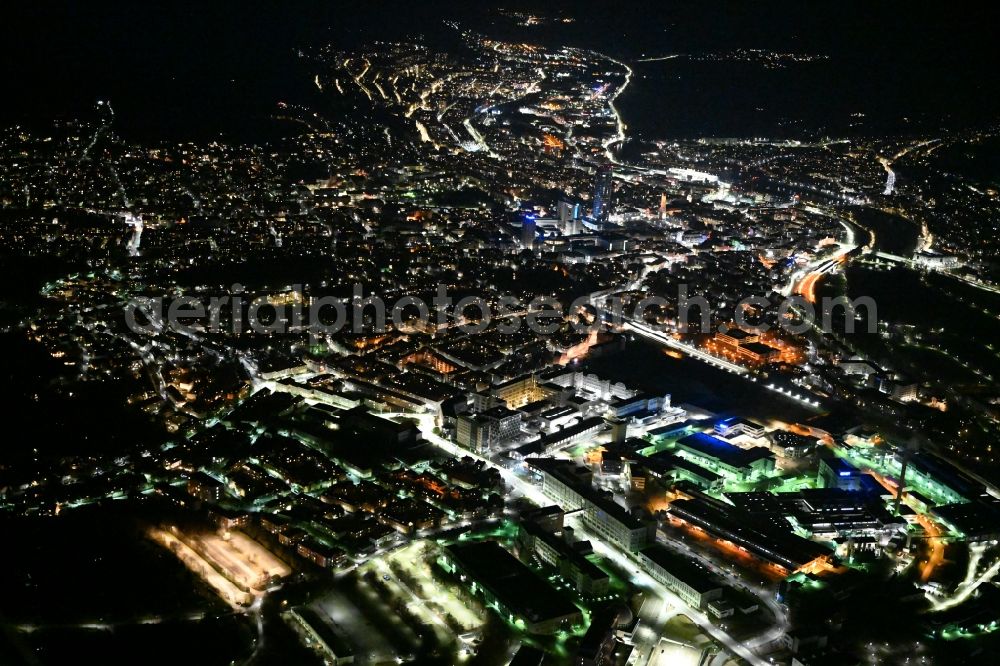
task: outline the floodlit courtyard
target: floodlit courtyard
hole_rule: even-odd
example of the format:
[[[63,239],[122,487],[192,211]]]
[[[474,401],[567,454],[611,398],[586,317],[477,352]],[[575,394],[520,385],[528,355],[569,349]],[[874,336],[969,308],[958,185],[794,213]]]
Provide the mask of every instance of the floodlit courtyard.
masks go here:
[[[228,532],[222,535],[211,533],[192,536],[193,546],[214,563],[225,570],[227,578],[237,583],[261,592],[268,586],[270,581],[287,576],[291,573],[291,569],[279,559],[262,546],[240,532]]]
[[[426,542],[416,542],[381,559],[373,561],[370,565],[376,567],[379,572],[393,581],[408,595],[412,593],[412,599],[425,609],[426,613],[433,617],[433,621],[441,621],[459,634],[477,631],[484,623],[483,611],[468,605],[462,596],[455,594],[434,577],[431,561],[434,555],[434,546]]]
[[[462,644],[472,641],[485,622],[485,610],[467,596],[453,589],[434,576],[432,567],[436,546],[426,541],[418,541],[385,556],[372,560],[360,568],[359,573],[374,572],[377,580],[395,596],[404,601],[409,609],[439,633],[442,639],[457,638]]]
[[[395,551],[371,559],[347,576],[337,590],[332,590],[313,605],[330,620],[335,630],[347,637],[355,649],[356,663],[371,664],[397,663],[416,654],[435,654],[461,663],[474,655],[482,640],[488,612],[477,601],[436,576],[433,568],[438,548],[431,542],[417,541]]]
[[[155,527],[148,530],[150,538],[172,551],[190,570],[198,575],[226,601],[236,608],[253,603],[254,599],[262,594],[271,581],[291,574],[291,569],[261,545],[239,532],[226,533],[222,535],[216,533],[188,534],[175,527],[166,528]]]
[[[652,652],[648,664],[652,666],[698,666],[701,660],[702,650],[693,648],[685,645],[661,639]]]

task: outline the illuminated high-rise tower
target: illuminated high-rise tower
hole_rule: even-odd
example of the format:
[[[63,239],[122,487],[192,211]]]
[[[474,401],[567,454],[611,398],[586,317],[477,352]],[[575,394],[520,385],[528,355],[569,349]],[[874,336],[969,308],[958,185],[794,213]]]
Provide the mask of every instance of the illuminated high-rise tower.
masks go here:
[[[563,200],[559,202],[558,206],[559,218],[559,228],[561,232],[566,235],[573,235],[579,232],[580,225],[579,220],[580,215],[579,208],[579,204]]]
[[[525,214],[522,219],[521,234],[521,245],[525,248],[530,249],[533,247],[537,233],[536,217],[532,214]]]
[[[613,175],[612,166],[608,164],[598,168],[595,180],[595,184],[592,211],[592,217],[596,220],[600,220],[607,216],[610,199],[613,189]]]

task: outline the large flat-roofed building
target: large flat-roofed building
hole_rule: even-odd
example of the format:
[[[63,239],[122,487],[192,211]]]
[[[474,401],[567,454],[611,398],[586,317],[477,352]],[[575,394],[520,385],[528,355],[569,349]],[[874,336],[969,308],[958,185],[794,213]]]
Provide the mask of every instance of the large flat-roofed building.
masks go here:
[[[562,532],[565,513],[563,509],[556,505],[549,505],[531,509],[525,510],[520,513],[520,519],[525,522],[531,522],[536,524],[553,533]]]
[[[730,543],[762,561],[773,565],[786,574],[791,573],[829,559],[831,552],[827,547],[794,534],[790,529],[782,529],[771,523],[755,520],[752,515],[725,503],[705,498],[675,500],[670,504],[669,513],[671,520],[694,526],[716,538]]]
[[[583,614],[579,609],[546,581],[495,542],[486,541],[451,545],[443,549],[441,564],[448,571],[456,574],[508,621],[532,633],[554,633],[560,630],[568,630],[583,623]]]
[[[547,403],[540,403],[547,406],[544,409],[540,410],[536,417],[542,429],[548,432],[552,432],[570,425],[579,420],[580,416],[579,411],[571,407],[566,406],[558,407],[549,407]]]
[[[926,452],[919,452],[911,455],[907,470],[905,483],[907,487],[915,486],[944,501],[940,503],[959,503],[972,501],[984,495],[986,491],[985,486],[946,460],[934,454]],[[899,453],[896,455],[897,461],[903,455]]]
[[[459,414],[456,420],[456,429],[455,440],[458,445],[470,451],[480,454],[489,452],[493,438],[491,431],[492,424],[488,421],[480,419],[476,414]]]
[[[865,474],[844,459],[833,457],[827,457],[820,460],[817,476],[817,484],[823,488],[838,488],[844,490],[861,490],[866,482],[866,478],[871,479],[869,475]]]
[[[647,435],[653,442],[660,442],[671,439],[676,439],[691,433],[698,426],[697,421],[690,419],[658,427],[647,431]]]
[[[290,612],[288,616],[292,620],[294,628],[310,640],[310,644],[317,652],[323,656],[325,663],[337,666],[354,663],[354,656],[348,644],[336,634],[333,629],[320,615],[317,611],[307,607],[298,607]]]
[[[768,436],[771,442],[772,448],[780,457],[797,459],[811,456],[821,446],[820,441],[817,437],[801,435],[785,430],[774,430]]]
[[[677,454],[689,459],[701,466],[727,477],[743,481],[770,475],[775,469],[775,456],[770,450],[764,447],[741,448],[706,433],[694,433],[677,441]]]
[[[607,426],[607,422],[598,416],[584,419],[573,425],[557,430],[542,437],[543,452],[550,453],[560,448],[591,438]]]
[[[745,344],[754,343],[759,341],[759,334],[741,329],[737,328],[730,328],[724,332],[720,331],[716,333],[716,338],[721,342],[725,343],[734,347]]]
[[[880,368],[869,361],[863,359],[856,358],[852,359],[844,359],[835,363],[846,375],[861,375],[865,376],[881,374],[883,372]]]
[[[758,519],[768,520],[786,528],[791,524],[816,536],[826,538],[849,537],[871,537],[887,539],[906,524],[903,518],[895,517],[887,510],[880,494],[832,488],[806,488],[796,492],[772,493],[767,491],[726,493],[726,497],[740,509]]]
[[[1000,502],[993,498],[966,503],[959,503],[936,506],[930,510],[932,515],[954,531],[971,541],[993,541],[1000,538]]]
[[[740,356],[755,364],[761,364],[771,362],[776,360],[780,357],[781,353],[779,349],[763,343],[757,342],[753,342],[738,346],[738,352]]]
[[[308,538],[297,544],[296,550],[299,555],[312,562],[318,566],[325,569],[331,569],[343,565],[347,560],[347,556],[345,552],[339,549],[327,546],[311,538]]]
[[[537,471],[542,476],[542,491],[550,499],[566,511],[577,511],[583,508],[585,499],[579,489],[586,487],[590,487],[592,483],[592,474],[589,470],[566,461],[545,458],[533,457],[526,460],[530,467]]]
[[[729,438],[744,435],[755,438],[763,437],[766,433],[766,428],[760,424],[748,419],[735,417],[731,417],[720,421],[715,424],[714,430],[719,436]]]
[[[548,655],[541,650],[522,644],[508,665],[509,666],[542,666]]]
[[[339,425],[341,429],[356,435],[374,439],[382,444],[390,445],[409,444],[418,441],[421,436],[418,428],[411,423],[401,423],[389,420],[368,412],[363,406],[340,412]]]
[[[618,504],[609,496],[593,491],[588,495],[584,510],[584,519],[587,526],[599,535],[617,545],[631,552],[636,552],[645,547],[655,537],[655,522],[637,516]]]
[[[639,558],[645,565],[651,576],[676,594],[689,605],[701,609],[709,602],[722,596],[724,586],[713,579],[708,568],[694,561],[672,552],[660,544],[653,544],[639,552]]]
[[[759,335],[739,328],[731,328],[725,332],[720,331],[716,333],[713,339],[714,343],[730,354],[734,355],[745,362],[757,365],[776,360],[781,356],[781,350],[761,342]]]
[[[553,373],[547,377],[552,385],[567,388],[574,392],[587,394],[598,400],[609,402],[616,399],[621,400],[626,400],[635,396],[636,392],[630,389],[620,382],[613,383],[594,374],[587,374],[580,372],[565,372]]]
[[[196,498],[206,502],[217,502],[226,496],[226,490],[224,484],[209,476],[203,472],[199,471],[194,473],[187,483],[187,492]]]
[[[671,405],[671,400],[670,395],[640,394],[629,398],[616,400],[612,406],[616,417],[621,418],[636,414],[657,414],[662,411],[669,409]]]
[[[531,521],[526,521],[519,526],[518,541],[522,558],[530,554],[549,565],[559,570],[560,574],[573,585],[580,594],[591,597],[607,594],[610,579],[609,575],[598,567],[564,539],[547,530],[543,526]]]
[[[456,424],[456,441],[462,447],[479,454],[487,454],[499,446],[515,439],[519,436],[522,418],[520,413],[503,406],[497,406],[477,414],[462,414],[457,417]]]
[[[591,619],[591,623],[586,633],[582,638],[572,662],[573,666],[611,666],[616,663],[615,654],[618,643],[615,638],[615,630],[617,623],[617,613],[614,609],[603,608],[594,612]]]
[[[491,393],[498,398],[506,402],[511,409],[516,409],[527,404],[541,400],[545,400],[561,392],[561,387],[555,386],[541,382],[537,375],[532,374],[513,379],[493,387]]]
[[[714,337],[715,343],[732,354],[734,354],[743,360],[755,364],[763,364],[777,359],[781,353],[779,349],[761,342],[758,334],[731,327],[727,332],[717,332]]]
[[[594,489],[590,472],[567,461],[544,458],[529,458],[527,463],[543,476],[543,493],[568,511],[584,510],[584,523],[589,529],[618,546],[636,553],[651,541],[655,533],[655,521],[638,517],[614,502],[613,498]]]
[[[667,451],[660,451],[648,456],[638,456],[638,463],[645,466],[657,478],[667,483],[674,483],[684,480],[689,481],[699,488],[712,489],[721,488],[723,484],[721,476],[695,463],[675,455]]]

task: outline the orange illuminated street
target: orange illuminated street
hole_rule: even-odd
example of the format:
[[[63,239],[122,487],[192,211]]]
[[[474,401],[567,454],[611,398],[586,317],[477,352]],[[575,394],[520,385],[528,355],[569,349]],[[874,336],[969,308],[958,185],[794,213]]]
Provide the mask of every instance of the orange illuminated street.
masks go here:
[[[942,531],[940,527],[925,515],[918,515],[917,521],[923,528],[928,537],[927,542],[930,551],[926,559],[921,562],[921,580],[926,583],[933,574],[935,569],[944,562],[944,556],[945,546],[943,540],[941,539]]]
[[[807,275],[795,286],[794,291],[805,298],[809,303],[816,303],[816,292],[817,284],[824,274],[820,272],[815,272]]]
[[[917,513],[916,522],[922,527],[927,537],[926,542],[929,552],[926,558],[922,560],[920,566],[921,580],[925,582],[929,581],[937,567],[941,565],[944,561],[945,544],[942,538],[943,532],[940,526],[925,514]],[[869,469],[869,474],[895,498],[899,491],[898,484],[882,475]],[[902,501],[907,502],[908,497],[904,496]]]

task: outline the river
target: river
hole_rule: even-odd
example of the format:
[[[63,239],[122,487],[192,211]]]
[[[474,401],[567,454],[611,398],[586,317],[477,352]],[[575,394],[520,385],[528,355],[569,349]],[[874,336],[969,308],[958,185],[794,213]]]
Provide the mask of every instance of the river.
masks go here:
[[[737,414],[761,420],[774,419],[789,422],[804,421],[816,415],[817,411],[767,388],[766,383],[754,382],[749,379],[686,356],[679,359],[665,353],[665,348],[650,341],[639,338],[628,342],[624,350],[590,360],[586,365],[587,371],[596,373],[600,377],[622,382],[628,387],[659,394],[670,393],[674,404],[688,403],[721,414]]]

